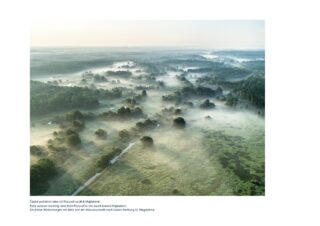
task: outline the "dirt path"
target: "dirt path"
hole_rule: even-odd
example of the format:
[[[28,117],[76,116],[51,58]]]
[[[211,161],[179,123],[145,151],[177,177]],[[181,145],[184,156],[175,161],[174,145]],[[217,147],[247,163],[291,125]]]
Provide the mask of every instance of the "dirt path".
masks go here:
[[[106,170],[106,168],[100,172],[97,173],[86,181],[86,182],[73,193],[72,196],[76,196],[78,194],[91,184],[93,182]],[[117,162],[119,158],[130,150],[135,144],[135,142],[131,143],[129,143],[129,145],[117,156],[110,161],[111,166],[112,165]]]

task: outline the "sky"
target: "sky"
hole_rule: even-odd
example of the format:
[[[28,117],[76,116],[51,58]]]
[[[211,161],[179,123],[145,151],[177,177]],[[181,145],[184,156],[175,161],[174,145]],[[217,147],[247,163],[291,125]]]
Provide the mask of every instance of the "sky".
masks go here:
[[[37,21],[33,22],[31,32],[31,46],[43,46],[52,47],[56,46],[75,47],[79,46],[94,47],[98,46],[113,47],[178,47],[201,48],[224,49],[264,49],[265,32],[264,21],[250,20],[203,21],[199,20],[190,21],[186,20],[173,21],[155,20],[146,21],[132,20],[130,21]]]

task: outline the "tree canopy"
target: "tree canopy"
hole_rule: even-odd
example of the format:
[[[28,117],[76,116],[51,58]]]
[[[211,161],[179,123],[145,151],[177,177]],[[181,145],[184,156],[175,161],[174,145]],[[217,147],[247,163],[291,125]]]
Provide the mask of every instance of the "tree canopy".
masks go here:
[[[111,90],[96,89],[92,89],[87,87],[71,87],[59,86],[51,84],[44,83],[37,81],[31,81],[30,92],[30,110],[32,116],[41,115],[52,112],[57,111],[79,108],[89,109],[94,108],[99,106],[99,99],[111,99],[118,98],[122,96],[122,91],[118,88],[114,88]]]
[[[52,177],[56,175],[57,171],[54,162],[49,159],[39,159],[37,163],[31,166],[30,171],[30,191],[31,195],[39,195],[45,192],[48,188],[49,187],[48,182]]]

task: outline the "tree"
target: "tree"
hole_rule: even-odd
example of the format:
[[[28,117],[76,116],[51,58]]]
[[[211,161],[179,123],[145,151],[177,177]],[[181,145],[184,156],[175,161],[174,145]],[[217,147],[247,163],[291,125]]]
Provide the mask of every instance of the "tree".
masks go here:
[[[209,99],[206,99],[201,105],[200,103],[200,108],[206,109],[210,109],[215,108],[215,104],[209,101]]]
[[[185,122],[184,118],[180,117],[178,117],[174,119],[173,122],[173,126],[175,126],[177,128],[184,128],[186,126],[186,122]]]
[[[79,145],[80,143],[81,145],[81,140],[78,134],[76,133],[75,133],[68,135],[66,138],[66,143],[69,145],[74,147]]]
[[[153,139],[151,137],[147,136],[143,136],[140,140],[142,143],[144,147],[149,147],[153,146]]]
[[[156,128],[158,123],[157,122],[156,120],[146,119],[148,120],[146,120],[143,122],[137,122],[136,125],[137,128],[142,131],[148,130]]]
[[[70,112],[66,114],[66,119],[69,121],[80,120],[80,121],[84,119],[84,116],[79,110],[75,110],[75,111]]]
[[[72,127],[76,130],[78,131],[84,129],[85,123],[84,125],[84,121],[76,120],[75,119],[72,123]]]
[[[252,76],[247,79],[239,83],[237,88],[233,91],[238,94],[242,97],[246,99],[254,105],[262,109],[266,108],[265,107],[265,80],[264,76]]]
[[[30,171],[30,191],[31,195],[39,195],[43,193],[47,190],[49,186],[48,181],[49,180],[55,176],[57,172],[55,165],[52,160],[48,159],[39,159],[37,163],[31,166]]]
[[[232,107],[237,105],[238,99],[238,98],[231,95],[228,95],[226,99],[226,103],[224,103],[228,106],[231,106]]]
[[[177,115],[181,114],[182,112],[180,108],[176,108],[178,109],[175,109],[174,114]]]
[[[98,158],[96,162],[96,166],[100,169],[104,169],[106,167],[110,165],[110,162],[113,158],[114,157],[110,154],[106,154],[108,155],[104,155]]]
[[[222,88],[219,86],[216,90],[216,94],[221,95],[223,92]]]
[[[95,136],[98,138],[102,139],[106,139],[107,137],[107,132],[106,131],[102,129],[99,129],[95,131]]]
[[[107,154],[103,155],[98,158],[96,162],[96,166],[101,170],[110,165],[111,163],[109,162],[121,153],[121,149],[113,147],[112,151]]]
[[[118,133],[120,138],[124,140],[129,140],[131,137],[130,133],[128,132],[130,131],[124,130],[120,130],[122,131],[118,131],[120,132]]]
[[[33,145],[31,146],[30,147],[30,152],[32,155],[41,156],[43,153],[43,151],[41,147],[39,146]]]

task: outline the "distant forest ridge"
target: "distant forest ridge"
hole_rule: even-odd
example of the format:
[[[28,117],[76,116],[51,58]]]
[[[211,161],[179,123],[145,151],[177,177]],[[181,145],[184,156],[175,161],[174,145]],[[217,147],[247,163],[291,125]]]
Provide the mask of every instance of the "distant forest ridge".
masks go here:
[[[242,58],[255,58],[264,59],[265,51],[263,50],[217,50],[219,51],[189,49],[183,50],[184,49],[153,48],[108,48],[104,47],[98,48],[99,47],[84,48],[82,47],[76,48],[56,47],[58,48],[40,47],[34,47],[30,49],[30,56],[31,60],[30,65],[30,73],[31,77],[45,75],[52,75],[78,72],[96,67],[107,66],[117,61],[121,61],[125,60],[129,61],[133,60],[137,62],[150,62],[161,63],[164,56],[174,59],[186,60],[201,60],[199,59],[207,60],[200,55],[204,53],[215,54],[224,57],[232,55],[232,56]]]

